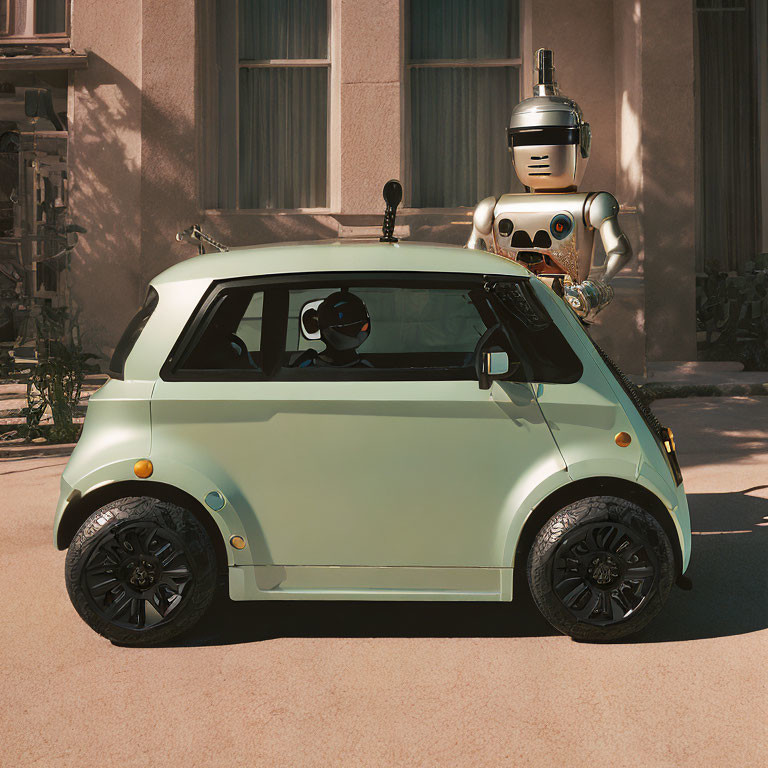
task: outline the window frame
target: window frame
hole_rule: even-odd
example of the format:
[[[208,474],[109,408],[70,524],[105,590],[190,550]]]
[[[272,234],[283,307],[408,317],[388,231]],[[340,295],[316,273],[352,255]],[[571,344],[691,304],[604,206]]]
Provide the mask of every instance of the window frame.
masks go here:
[[[434,369],[434,373],[420,370],[415,375],[407,375],[400,369],[389,370],[360,368],[288,369],[279,365],[274,375],[268,376],[261,370],[239,369],[207,370],[178,370],[178,366],[185,360],[201,328],[210,321],[210,313],[222,292],[233,289],[253,288],[254,292],[262,289],[265,294],[265,310],[263,328],[273,325],[277,319],[266,315],[268,289],[283,287],[290,289],[299,287],[336,288],[345,283],[368,285],[380,284],[395,287],[417,287],[421,286],[482,288],[488,282],[520,282],[530,278],[505,275],[489,275],[473,273],[351,271],[345,272],[296,273],[217,280],[210,285],[185,325],[160,370],[160,378],[167,382],[264,382],[365,381],[478,381],[475,373],[470,377],[453,373],[448,369]],[[281,347],[285,353],[287,312],[283,324]]]
[[[12,8],[14,4],[14,0],[5,0],[6,4],[5,13],[3,14],[0,10],[0,37],[6,37],[11,34]]]
[[[275,213],[294,212],[309,213],[330,211],[331,188],[331,138],[332,76],[333,12],[334,0],[326,0],[328,38],[325,59],[286,59],[240,60],[240,0],[234,0],[235,58],[234,79],[235,159],[234,165],[235,183],[235,208],[214,209],[250,213]],[[240,193],[240,69],[266,68],[275,69],[289,67],[325,67],[327,75],[326,142],[326,164],[325,205],[320,207],[306,208],[250,208],[241,206]]]
[[[481,68],[510,67],[518,69],[518,92],[522,99],[524,91],[524,70],[523,55],[526,50],[526,29],[529,0],[519,0],[518,57],[510,59],[442,59],[410,60],[411,40],[411,0],[403,0],[403,12],[401,28],[402,92],[401,104],[402,112],[402,174],[404,182],[404,192],[403,209],[429,213],[448,213],[465,214],[474,210],[475,205],[447,207],[412,207],[413,175],[412,154],[411,72],[415,68],[439,68],[458,67]]]
[[[42,41],[46,43],[65,43],[69,41],[71,33],[71,0],[65,0],[65,29],[59,32],[41,33],[36,31],[36,14],[38,0],[8,0],[6,14],[0,20],[0,39],[15,43],[20,43]],[[16,31],[17,6],[26,5],[28,15],[31,20],[33,32],[31,36]]]

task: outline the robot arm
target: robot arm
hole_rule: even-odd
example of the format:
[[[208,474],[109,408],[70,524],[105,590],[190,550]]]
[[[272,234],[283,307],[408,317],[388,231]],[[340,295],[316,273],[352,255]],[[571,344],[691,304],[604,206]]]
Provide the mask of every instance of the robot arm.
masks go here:
[[[588,200],[585,215],[587,225],[598,229],[606,252],[606,267],[602,280],[586,280],[579,284],[565,287],[565,298],[574,310],[584,322],[591,322],[599,312],[607,306],[613,298],[614,292],[609,283],[618,272],[628,263],[632,256],[632,249],[628,239],[618,224],[619,205],[613,196],[606,192],[599,192]]]
[[[478,204],[473,215],[473,223],[471,235],[467,242],[465,247],[478,250],[494,251],[493,228],[494,212],[497,201],[496,197],[487,197]]]
[[[587,224],[594,228],[599,228],[600,235],[604,246],[607,258],[603,281],[609,283],[613,278],[632,258],[632,248],[628,239],[619,226],[618,219],[619,205],[613,196],[606,192],[599,192],[588,201],[586,216]]]

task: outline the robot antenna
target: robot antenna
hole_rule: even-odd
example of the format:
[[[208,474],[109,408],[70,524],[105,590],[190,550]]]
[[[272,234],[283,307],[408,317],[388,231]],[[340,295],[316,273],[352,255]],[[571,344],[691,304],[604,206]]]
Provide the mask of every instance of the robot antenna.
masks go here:
[[[549,49],[541,48],[536,51],[534,64],[537,74],[536,84],[534,87],[534,96],[555,95],[560,94],[555,77],[555,72],[553,51]]]
[[[384,185],[383,192],[383,196],[386,203],[386,207],[382,229],[382,236],[379,242],[397,243],[398,239],[394,237],[394,233],[396,210],[402,199],[402,185],[397,179],[391,179]]]

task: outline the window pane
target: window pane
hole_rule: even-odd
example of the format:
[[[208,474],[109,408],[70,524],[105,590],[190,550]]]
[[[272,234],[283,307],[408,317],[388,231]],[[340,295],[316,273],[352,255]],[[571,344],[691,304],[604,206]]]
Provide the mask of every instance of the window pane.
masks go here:
[[[696,0],[696,9],[726,9],[733,8],[745,10],[746,8],[746,4],[745,0]]]
[[[410,0],[410,58],[415,60],[434,59],[506,59],[519,57],[519,0]]]
[[[234,333],[244,341],[249,350],[259,350],[261,345],[262,321],[263,317],[264,295],[262,292],[258,292],[253,295]]]
[[[328,17],[327,0],[239,0],[239,59],[244,60],[292,59],[327,59],[328,41]]]
[[[9,25],[9,0],[0,0],[0,34],[7,34],[10,32]]]
[[[35,33],[40,34],[66,32],[66,0],[36,0],[35,7]]]
[[[114,378],[123,379],[125,363],[145,326],[158,304],[159,296],[156,290],[150,287],[143,305],[129,323],[115,348],[109,367],[109,374]]]
[[[696,253],[697,271],[704,271],[709,265],[718,264],[717,269],[740,270],[758,254],[761,212],[760,143],[760,127],[756,80],[755,32],[749,13],[742,11],[697,13],[698,37],[697,75],[699,86],[699,138]]]
[[[459,371],[474,379],[474,350],[486,327],[470,297],[468,288],[377,287],[351,287],[346,290],[364,303],[370,320],[369,334],[357,350],[362,362],[354,368],[370,370],[408,370],[413,372],[432,369]],[[321,341],[308,341],[299,331],[299,312],[307,302],[323,299],[341,289],[326,288],[290,290],[288,331],[286,345],[286,367],[303,367],[308,362],[312,363],[327,346]],[[332,364],[325,362],[309,368],[333,368]]]
[[[221,371],[242,370],[257,372],[262,371],[261,334],[263,307],[263,292],[240,288],[225,291],[219,295],[201,323],[195,340],[179,367],[181,371],[202,370],[217,370]]]
[[[291,67],[287,68],[244,68],[240,70],[239,128],[240,132],[239,176],[240,208],[284,208],[325,207],[326,201],[328,71],[326,67]]]
[[[508,154],[505,131],[512,109],[519,100],[519,76],[517,67],[471,68],[419,68],[410,70],[411,112],[411,129],[412,207],[440,207],[473,206],[484,197],[522,189],[515,177]]]

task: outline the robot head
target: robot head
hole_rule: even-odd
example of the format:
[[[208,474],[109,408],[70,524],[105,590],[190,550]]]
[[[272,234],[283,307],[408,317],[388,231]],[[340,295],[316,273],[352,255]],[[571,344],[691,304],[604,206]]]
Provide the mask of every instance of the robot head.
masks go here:
[[[317,314],[320,336],[322,340],[330,350],[341,351],[348,351],[356,349],[367,339],[370,333],[370,318],[364,302],[357,296],[347,291],[333,293],[326,297],[317,309]]]
[[[534,96],[519,103],[513,110],[507,135],[509,148],[515,171],[522,184],[534,192],[557,191],[575,191],[583,176],[590,152],[591,134],[589,124],[585,122],[578,104],[560,94],[556,83],[552,51],[540,48],[536,53],[535,67],[537,74]]]

